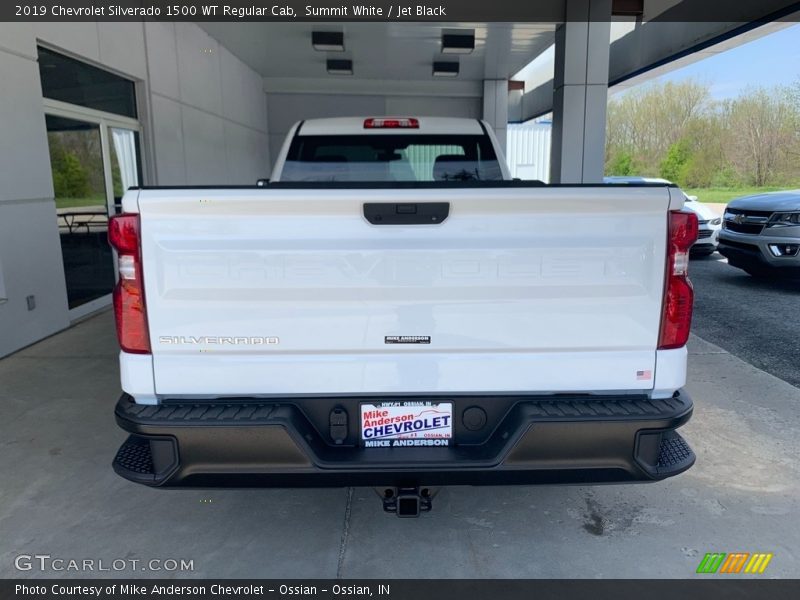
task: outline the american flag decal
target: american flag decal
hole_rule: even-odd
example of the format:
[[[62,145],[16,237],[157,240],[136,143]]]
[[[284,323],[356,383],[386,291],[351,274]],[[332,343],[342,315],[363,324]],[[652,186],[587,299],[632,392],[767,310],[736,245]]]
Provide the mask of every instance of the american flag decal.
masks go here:
[[[638,370],[636,373],[636,379],[639,380],[651,380],[652,378],[652,371],[650,370]]]

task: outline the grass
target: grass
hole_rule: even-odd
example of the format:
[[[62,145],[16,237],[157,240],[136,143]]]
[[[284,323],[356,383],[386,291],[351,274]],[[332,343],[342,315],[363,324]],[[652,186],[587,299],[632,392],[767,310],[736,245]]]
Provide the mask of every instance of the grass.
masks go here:
[[[77,197],[79,198],[71,197],[63,197],[55,199],[56,204],[56,208],[60,209],[65,208],[70,208],[88,206],[106,206],[106,197],[103,195],[95,195],[97,196]]]
[[[719,187],[715,188],[705,188],[683,189],[687,195],[696,196],[700,202],[719,203],[726,204],[732,200],[740,197],[754,194],[791,189],[791,187],[756,187],[724,188]]]

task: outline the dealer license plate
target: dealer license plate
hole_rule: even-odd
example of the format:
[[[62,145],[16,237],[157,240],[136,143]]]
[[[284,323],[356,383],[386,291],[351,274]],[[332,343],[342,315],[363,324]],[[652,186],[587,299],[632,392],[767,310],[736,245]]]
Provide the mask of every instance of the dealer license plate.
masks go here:
[[[399,401],[395,402],[365,403],[361,404],[361,439],[364,447],[429,447],[450,445],[452,438],[452,422],[453,402]]]

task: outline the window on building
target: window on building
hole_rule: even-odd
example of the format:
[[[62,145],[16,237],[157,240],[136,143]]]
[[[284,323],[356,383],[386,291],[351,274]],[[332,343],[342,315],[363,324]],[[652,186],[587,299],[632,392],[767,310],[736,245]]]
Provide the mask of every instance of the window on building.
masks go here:
[[[134,82],[107,71],[68,57],[45,48],[38,47],[38,58],[43,97],[131,118],[137,117]]]

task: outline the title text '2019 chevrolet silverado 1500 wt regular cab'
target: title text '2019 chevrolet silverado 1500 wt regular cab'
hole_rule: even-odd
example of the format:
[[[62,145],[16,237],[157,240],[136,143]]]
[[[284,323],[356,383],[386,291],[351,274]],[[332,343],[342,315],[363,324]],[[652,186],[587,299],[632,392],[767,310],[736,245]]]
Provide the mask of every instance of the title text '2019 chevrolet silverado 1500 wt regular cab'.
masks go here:
[[[696,216],[681,211],[685,195],[670,185],[551,186],[510,180],[494,135],[478,120],[434,118],[369,118],[308,120],[293,127],[278,158],[272,182],[260,188],[133,188],[123,197],[123,214],[112,218],[109,235],[118,256],[120,277],[114,300],[121,351],[122,396],[116,407],[116,420],[130,435],[115,457],[115,471],[130,480],[154,486],[372,486],[383,490],[385,509],[410,517],[430,507],[430,490],[442,485],[622,482],[659,480],[690,468],[695,456],[675,430],[689,419],[693,405],[684,390],[693,291],[687,277],[688,252],[697,235]]]

